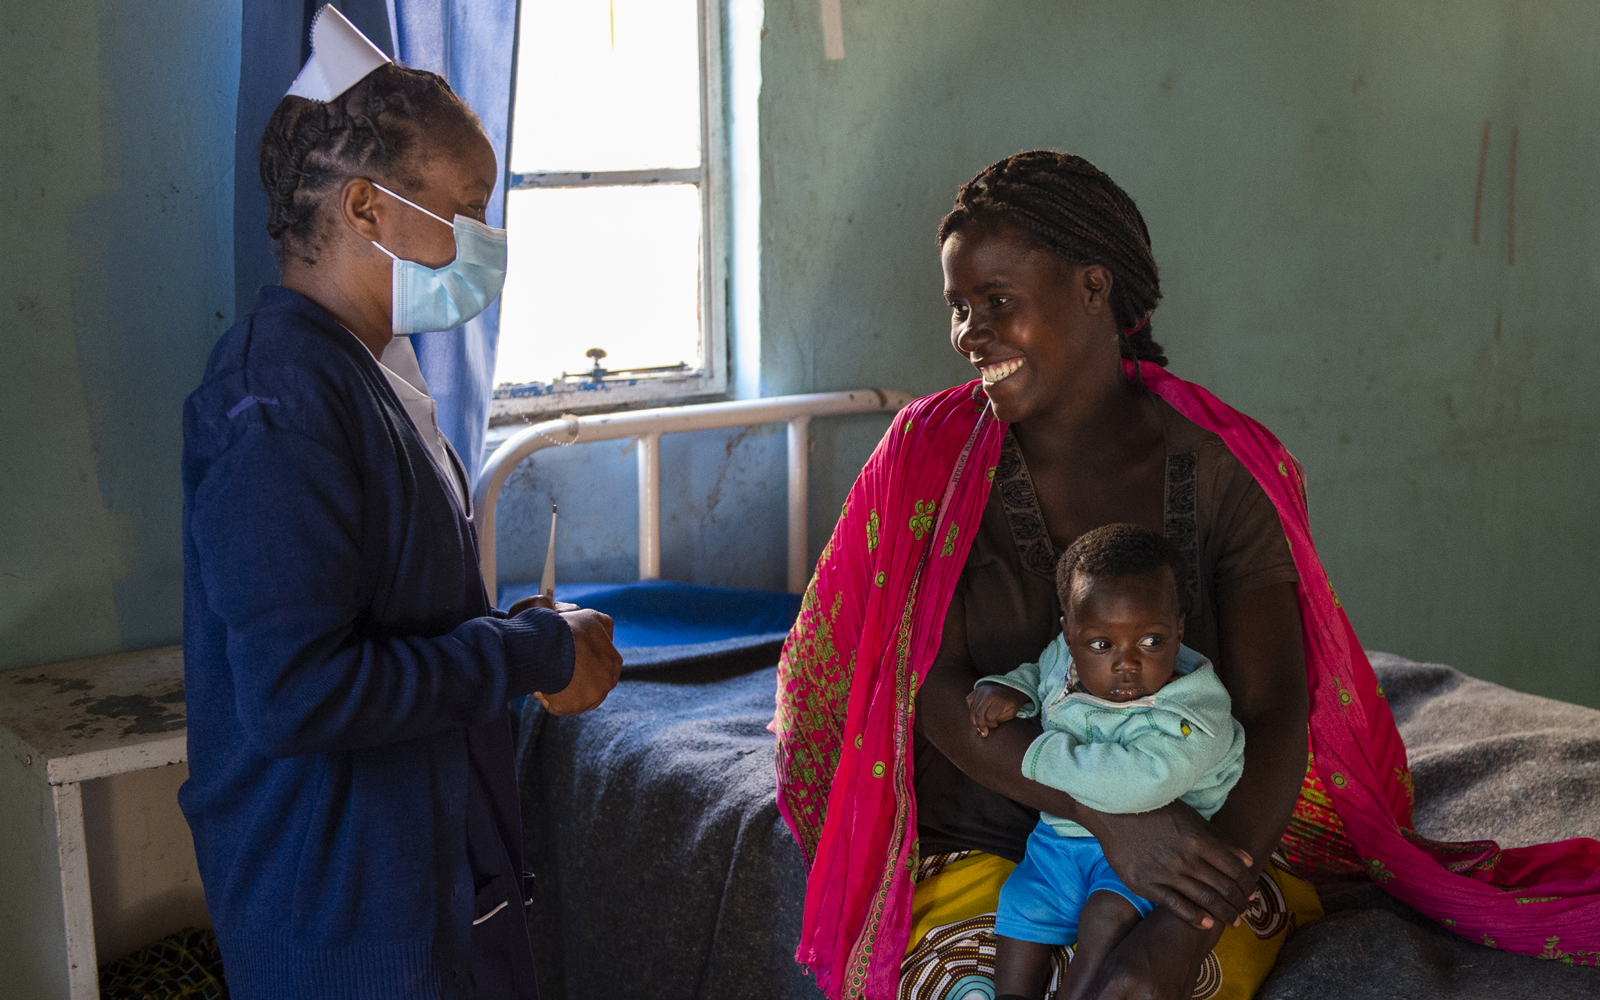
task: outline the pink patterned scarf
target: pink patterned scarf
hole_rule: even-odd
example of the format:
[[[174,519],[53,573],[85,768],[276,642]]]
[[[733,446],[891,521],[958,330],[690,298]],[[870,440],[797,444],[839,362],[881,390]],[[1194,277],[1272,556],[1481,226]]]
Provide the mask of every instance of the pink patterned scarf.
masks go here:
[[[987,499],[1006,427],[990,414],[978,382],[916,400],[899,414],[852,487],[838,525],[822,555],[780,659],[778,689],[778,805],[811,864],[798,960],[811,968],[829,997],[894,997],[910,929],[916,822],[910,730],[916,689],[936,655],[942,623]],[[1591,965],[1600,960],[1600,843],[1584,839],[1503,851],[1490,842],[1442,845],[1411,830],[1411,782],[1403,745],[1383,694],[1312,546],[1300,466],[1269,431],[1200,388],[1145,362],[1140,372],[1147,386],[1187,418],[1217,435],[1258,481],[1277,508],[1296,561],[1310,695],[1313,763],[1285,845],[1293,859],[1335,869],[1360,868],[1395,896],[1465,936],[1511,951]]]

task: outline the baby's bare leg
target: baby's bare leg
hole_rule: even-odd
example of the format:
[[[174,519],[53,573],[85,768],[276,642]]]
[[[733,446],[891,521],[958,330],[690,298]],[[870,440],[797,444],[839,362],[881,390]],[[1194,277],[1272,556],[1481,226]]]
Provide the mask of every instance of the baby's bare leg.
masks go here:
[[[1080,1000],[1089,996],[1088,990],[1109,953],[1137,924],[1141,918],[1139,912],[1126,898],[1111,891],[1101,890],[1090,894],[1080,911],[1078,938],[1071,963],[1064,972],[1056,1000]]]
[[[1050,966],[1050,956],[1055,946],[997,935],[996,948],[996,993],[999,998],[1013,996],[1037,1000],[1042,997],[1047,984]]]

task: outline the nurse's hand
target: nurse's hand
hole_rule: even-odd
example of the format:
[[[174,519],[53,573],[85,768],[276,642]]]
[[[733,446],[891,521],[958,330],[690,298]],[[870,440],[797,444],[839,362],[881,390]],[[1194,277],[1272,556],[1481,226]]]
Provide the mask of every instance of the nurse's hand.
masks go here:
[[[612,642],[613,624],[610,617],[592,609],[577,609],[561,612],[572,631],[575,648],[574,668],[569,684],[561,691],[548,695],[535,691],[534,696],[547,711],[554,715],[573,715],[588,711],[600,705],[619,681],[622,659]]]
[[[578,610],[579,605],[562,602],[557,602],[550,596],[541,594],[535,596],[524,598],[514,603],[507,612],[507,617],[514,617],[518,614],[531,608],[543,608],[563,613]]]

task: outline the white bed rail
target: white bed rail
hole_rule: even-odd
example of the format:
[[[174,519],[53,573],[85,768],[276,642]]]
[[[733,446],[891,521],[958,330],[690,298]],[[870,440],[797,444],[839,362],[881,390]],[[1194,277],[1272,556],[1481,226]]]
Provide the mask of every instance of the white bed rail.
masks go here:
[[[639,486],[639,570],[641,580],[660,578],[660,436],[666,434],[783,422],[788,424],[788,589],[802,593],[808,581],[807,548],[809,453],[809,422],[813,417],[898,410],[913,399],[907,393],[874,389],[698,404],[587,416],[565,416],[526,427],[508,439],[487,460],[474,491],[474,508],[479,534],[481,574],[492,601],[497,591],[495,524],[498,496],[511,471],[525,458],[547,447],[629,438],[636,439]]]

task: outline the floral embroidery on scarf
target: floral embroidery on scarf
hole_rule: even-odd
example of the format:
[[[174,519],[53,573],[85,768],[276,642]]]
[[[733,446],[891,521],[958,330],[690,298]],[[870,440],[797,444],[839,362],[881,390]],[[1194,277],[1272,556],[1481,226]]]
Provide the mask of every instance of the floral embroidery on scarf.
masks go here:
[[[818,599],[815,575],[803,598],[799,615],[781,655],[783,669],[804,678],[813,689],[809,696],[783,698],[779,705],[779,728],[816,735],[813,739],[796,742],[793,756],[787,761],[782,778],[797,788],[825,787],[838,767],[839,727],[844,718],[853,668],[853,653],[849,664],[841,665],[833,627],[842,605],[843,595],[836,595],[831,607],[824,610]],[[803,850],[808,858],[813,856],[821,834],[826,806],[825,798],[801,794],[795,804],[793,814]]]
[[[959,525],[952,521],[947,531],[941,549],[940,556],[949,556],[953,554],[955,546],[955,542],[959,532]]]

